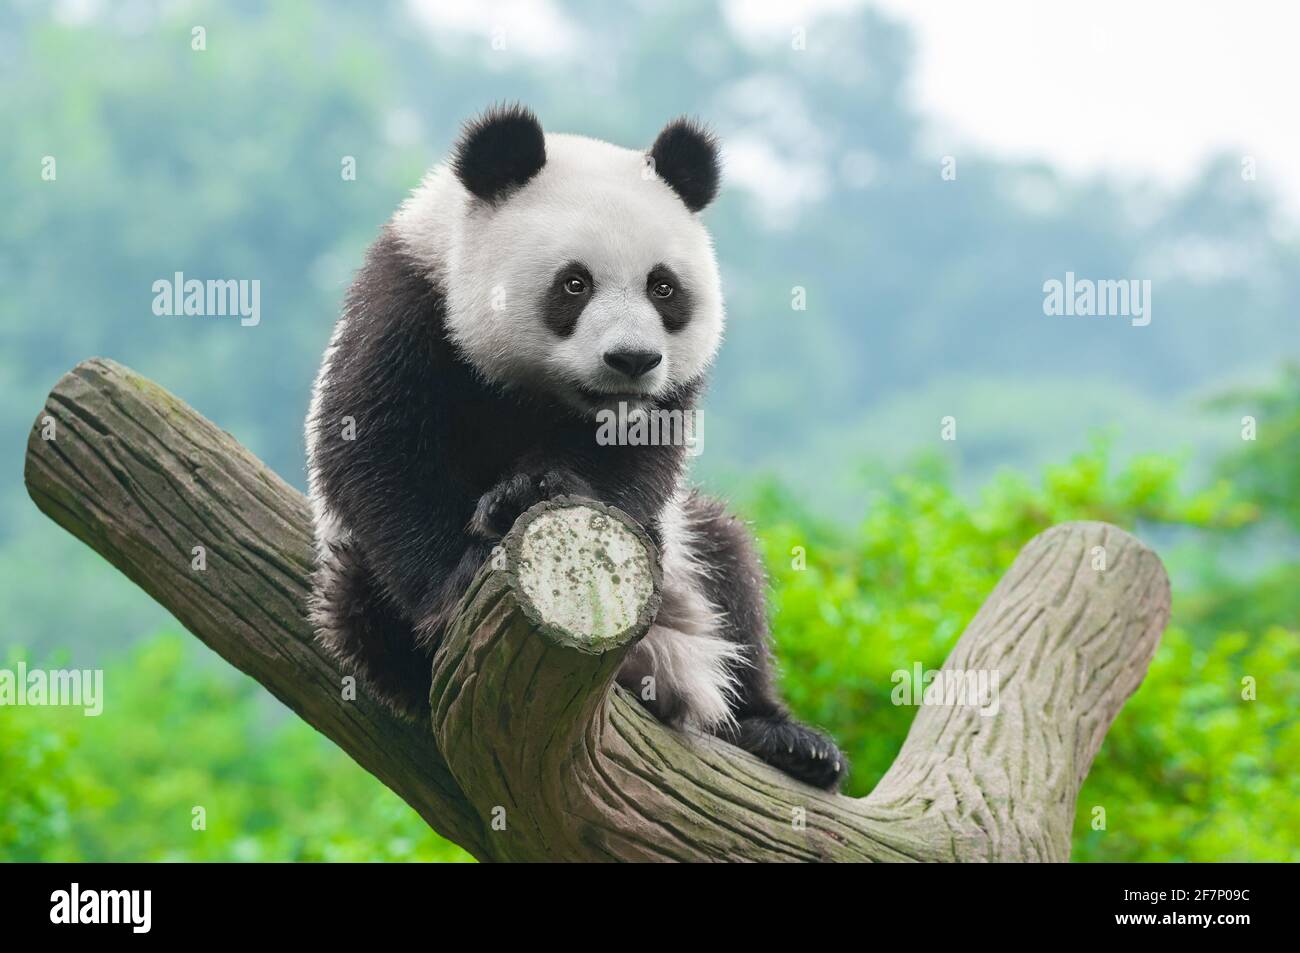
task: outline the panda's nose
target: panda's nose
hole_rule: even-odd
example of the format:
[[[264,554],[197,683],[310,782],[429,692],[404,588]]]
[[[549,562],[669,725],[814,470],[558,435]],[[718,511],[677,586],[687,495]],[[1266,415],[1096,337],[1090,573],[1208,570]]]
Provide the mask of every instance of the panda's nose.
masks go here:
[[[642,350],[615,350],[604,353],[603,360],[608,366],[634,380],[640,377],[660,364],[663,356],[658,352]]]

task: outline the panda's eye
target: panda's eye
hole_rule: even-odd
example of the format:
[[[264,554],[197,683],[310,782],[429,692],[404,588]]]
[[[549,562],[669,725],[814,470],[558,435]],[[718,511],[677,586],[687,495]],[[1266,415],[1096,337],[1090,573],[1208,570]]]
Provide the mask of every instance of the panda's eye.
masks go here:
[[[574,275],[565,279],[563,286],[565,291],[572,295],[580,295],[587,291],[588,286],[586,281],[578,276]]]
[[[674,292],[674,288],[669,282],[661,280],[653,284],[651,290],[652,295],[657,298],[664,299],[671,297]]]

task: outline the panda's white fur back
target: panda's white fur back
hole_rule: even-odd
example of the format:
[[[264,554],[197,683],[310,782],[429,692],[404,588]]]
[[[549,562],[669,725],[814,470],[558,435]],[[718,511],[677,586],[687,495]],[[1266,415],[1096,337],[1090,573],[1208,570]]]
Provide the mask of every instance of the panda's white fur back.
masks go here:
[[[315,546],[318,560],[324,561],[332,558],[331,547],[347,539],[347,530],[340,516],[331,509],[324,499],[318,478],[316,450],[322,425],[321,410],[325,387],[330,379],[332,364],[340,339],[346,328],[347,316],[343,315],[336,323],[314,382],[306,424],[305,438],[308,482],[308,498],[312,514]]]
[[[685,489],[681,486],[660,514],[663,599],[656,621],[634,650],[628,664],[638,666],[644,653],[657,680],[682,697],[687,711],[686,721],[694,727],[713,731],[731,722],[738,684],[734,671],[752,663],[742,646],[718,636],[723,613],[704,596],[701,576],[710,570],[696,556],[696,540],[684,508]]]

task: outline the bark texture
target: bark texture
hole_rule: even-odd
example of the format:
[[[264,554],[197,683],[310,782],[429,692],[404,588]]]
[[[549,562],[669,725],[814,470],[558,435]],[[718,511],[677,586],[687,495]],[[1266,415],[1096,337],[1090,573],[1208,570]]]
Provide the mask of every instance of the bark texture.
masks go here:
[[[343,673],[316,645],[304,615],[312,559],[307,501],[226,434],[159,386],[110,361],[94,359],[75,367],[52,391],[29,439],[25,482],[36,505],[142,587],[207,645],[256,680],[411,804],[432,828],[483,860],[621,860],[884,861],[1067,860],[1077,793],[1111,722],[1145,674],[1168,616],[1170,587],[1159,559],[1134,537],[1108,524],[1072,522],[1031,539],[960,639],[944,666],[945,676],[966,672],[997,679],[996,713],[969,704],[920,706],[902,752],[875,791],[857,800],[802,786],[724,742],[665,729],[612,681],[622,657],[652,622],[659,598],[658,556],[643,530],[614,508],[572,499],[554,500],[526,512],[473,584],[433,662],[432,726],[406,725],[366,698],[344,699]],[[195,570],[196,547],[202,547],[206,568]]]

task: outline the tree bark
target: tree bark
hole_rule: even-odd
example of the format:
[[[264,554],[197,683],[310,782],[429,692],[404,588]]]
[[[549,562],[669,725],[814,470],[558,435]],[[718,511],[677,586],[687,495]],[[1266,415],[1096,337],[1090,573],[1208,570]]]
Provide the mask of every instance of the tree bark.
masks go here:
[[[657,554],[643,530],[614,508],[564,497],[535,507],[518,520],[499,554],[480,570],[433,662],[432,725],[408,726],[365,697],[344,698],[343,673],[317,646],[304,616],[312,558],[307,502],[229,436],[155,384],[112,362],[94,358],[73,369],[52,391],[29,439],[25,481],[38,507],[130,577],[210,647],[254,678],[412,805],[431,827],[482,860],[1066,861],[1078,791],[1111,722],[1144,675],[1168,616],[1170,587],[1159,559],[1133,536],[1106,524],[1072,522],[1031,539],[962,636],[944,666],[944,674],[977,673],[996,679],[995,714],[971,704],[922,705],[895,764],[868,798],[853,799],[808,788],[715,738],[666,729],[613,682],[620,660],[654,620],[660,584]],[[194,569],[199,545],[207,568]]]

